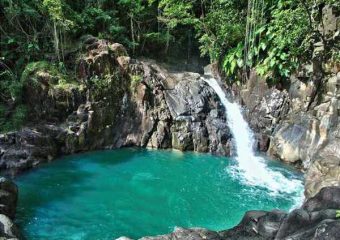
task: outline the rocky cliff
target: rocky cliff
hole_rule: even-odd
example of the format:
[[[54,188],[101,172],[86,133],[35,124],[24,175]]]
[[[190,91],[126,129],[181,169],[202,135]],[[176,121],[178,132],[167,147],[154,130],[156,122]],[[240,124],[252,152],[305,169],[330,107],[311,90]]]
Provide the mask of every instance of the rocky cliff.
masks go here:
[[[318,36],[322,36],[314,44],[313,57],[310,62],[303,64],[299,71],[291,76],[288,82],[271,86],[261,77],[257,76],[254,71],[250,74],[249,81],[238,92],[237,98],[244,104],[247,110],[246,116],[252,128],[257,133],[258,145],[259,150],[266,152],[271,156],[302,168],[306,172],[305,183],[307,197],[312,197],[322,188],[326,186],[340,186],[340,180],[340,134],[340,63],[327,58],[330,51],[338,51],[339,45],[340,18],[338,12],[326,5],[321,12],[321,23],[327,22],[332,24],[319,24]]]
[[[230,150],[230,141],[231,137],[223,110],[216,95],[201,78],[199,74],[184,72],[179,73],[171,72],[149,60],[139,60],[131,59],[122,45],[94,38],[89,36],[83,43],[78,55],[72,62],[76,62],[75,71],[76,78],[61,72],[53,66],[43,62],[34,63],[27,66],[22,78],[25,94],[25,103],[29,108],[29,120],[27,126],[21,130],[0,135],[0,171],[13,174],[33,167],[41,163],[50,161],[61,155],[100,149],[117,148],[129,146],[135,146],[157,148],[170,148],[228,155]]]

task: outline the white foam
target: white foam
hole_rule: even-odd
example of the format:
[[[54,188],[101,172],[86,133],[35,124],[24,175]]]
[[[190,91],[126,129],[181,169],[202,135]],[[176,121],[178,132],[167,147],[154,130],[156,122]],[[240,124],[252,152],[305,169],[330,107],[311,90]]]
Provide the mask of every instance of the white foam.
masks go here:
[[[238,169],[232,169],[232,173],[242,178],[245,183],[251,185],[264,187],[268,189],[272,194],[285,193],[293,194],[297,199],[301,199],[301,194],[303,191],[303,185],[301,180],[295,179],[289,179],[280,172],[270,169],[263,158],[255,155],[255,151],[253,150],[254,142],[254,137],[252,131],[243,117],[241,108],[237,103],[233,103],[228,100],[225,93],[216,80],[210,76],[203,79],[212,87],[219,97],[226,110],[227,120],[236,145],[236,152],[237,154],[236,159],[238,163]]]

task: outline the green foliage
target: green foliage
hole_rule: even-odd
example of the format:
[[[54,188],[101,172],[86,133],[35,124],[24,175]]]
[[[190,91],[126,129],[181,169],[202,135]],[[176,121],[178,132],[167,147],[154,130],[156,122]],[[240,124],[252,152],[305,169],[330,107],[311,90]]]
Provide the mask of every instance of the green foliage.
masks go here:
[[[15,109],[15,110],[9,122],[10,123],[13,125],[9,127],[12,127],[14,129],[19,129],[24,123],[26,119],[27,113],[28,111],[26,106],[24,105],[18,105]]]
[[[190,0],[186,1],[174,0],[88,0],[81,1],[66,0],[0,0],[0,50],[0,91],[1,119],[21,119],[18,108],[22,103],[22,93],[23,83],[29,79],[35,81],[34,72],[43,71],[53,76],[52,82],[57,88],[70,89],[80,86],[70,77],[64,62],[67,54],[77,49],[77,44],[80,37],[89,34],[124,44],[132,55],[140,55],[155,56],[164,59],[171,55],[178,64],[179,57],[188,60],[193,48],[199,50],[202,56],[209,57],[211,61],[218,62],[227,75],[233,80],[251,68],[255,68],[258,73],[274,81],[284,80],[298,68],[300,62],[310,59],[311,51],[310,40],[315,32],[316,26],[312,26],[311,19],[318,19],[318,13],[313,12],[313,7],[329,4],[340,8],[340,3],[336,0],[262,0]],[[111,81],[117,77],[113,77],[100,81],[94,79],[92,83],[95,89],[109,88],[108,91],[113,91]],[[335,47],[328,53],[327,58],[334,62],[339,62],[339,44],[335,42]],[[248,3],[254,3],[249,15],[247,10]],[[252,27],[248,29],[250,21]]]
[[[3,104],[0,104],[0,132],[6,132],[20,129],[23,125],[25,123],[27,114],[27,108],[26,106],[21,104],[13,108],[11,108]]]
[[[236,48],[228,51],[224,58],[223,64],[223,68],[229,76],[233,75],[238,71],[242,71],[245,66],[249,68],[255,68],[259,74],[264,76],[268,79],[274,81],[283,80],[289,77],[292,72],[296,70],[303,59],[310,57],[310,51],[311,46],[308,44],[313,30],[310,25],[308,11],[307,12],[305,6],[301,1],[282,0],[269,4],[271,3],[267,3],[263,11],[266,18],[263,24],[252,33],[254,37],[247,52],[239,53],[242,51],[240,43]],[[255,19],[255,21],[261,22],[263,20]],[[255,9],[252,11],[260,11],[260,9]]]
[[[1,96],[1,100],[4,102],[17,102],[21,100],[22,87],[21,82],[17,81],[16,77],[13,73],[8,70],[4,70],[4,71],[0,73],[0,84]]]
[[[135,92],[138,85],[142,80],[143,78],[143,76],[139,75],[130,75],[131,83],[131,91],[134,92]]]
[[[244,62],[242,58],[243,56],[244,43],[239,43],[237,47],[231,49],[225,56],[223,63],[223,69],[225,69],[227,75],[230,76],[234,75],[237,69],[239,69],[243,67],[244,66]]]
[[[212,61],[220,60],[221,56],[232,48],[237,47],[239,43],[243,41],[245,34],[244,35],[245,27],[245,18],[246,14],[244,9],[246,9],[246,1],[238,1],[233,0],[229,1],[212,1],[211,5],[207,6],[206,12],[204,18],[200,18],[200,20],[196,26],[197,32],[197,36],[201,45],[200,48],[202,55],[208,55]]]
[[[336,218],[340,218],[340,210],[337,210],[336,213]]]
[[[22,83],[26,83],[29,79],[30,76],[40,70],[45,72],[51,70],[52,68],[52,70],[57,72],[57,70],[53,67],[51,67],[49,63],[45,61],[37,61],[39,62],[34,62],[30,63],[27,65],[22,73],[21,77],[21,81]],[[36,81],[37,81],[37,79],[33,79]]]
[[[309,25],[308,14],[302,5],[295,1],[284,1],[286,2],[279,1],[277,7],[271,11],[272,20],[260,30],[264,33],[257,50],[253,55],[259,57],[257,64],[257,71],[262,75],[270,75],[274,77],[288,78],[291,73],[296,70],[302,57],[306,54],[311,47],[307,44],[311,33],[311,29]]]
[[[161,0],[159,4],[159,8],[161,8],[163,12],[162,13],[158,18],[161,22],[164,22],[169,30],[173,30],[174,29],[179,25],[191,25],[196,23],[197,19],[193,18],[191,14],[192,9],[194,4],[190,1],[165,0]]]
[[[63,64],[60,64],[57,66],[51,63],[44,61],[38,61],[40,62],[35,62],[28,64],[23,72],[21,77],[21,81],[22,85],[29,84],[38,84],[38,77],[37,73],[48,74],[50,79],[49,84],[53,85],[53,87],[65,90],[66,91],[70,91],[75,88],[80,88],[82,87],[79,83],[66,73]]]

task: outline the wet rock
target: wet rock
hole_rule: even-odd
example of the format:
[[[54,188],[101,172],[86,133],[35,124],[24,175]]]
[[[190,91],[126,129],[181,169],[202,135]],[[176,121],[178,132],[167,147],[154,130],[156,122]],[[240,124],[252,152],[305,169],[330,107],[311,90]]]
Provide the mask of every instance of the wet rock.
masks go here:
[[[289,93],[285,90],[279,89],[276,87],[269,87],[264,78],[257,76],[256,72],[252,70],[249,80],[242,90],[241,89],[239,98],[246,108],[245,117],[248,121],[250,126],[256,135],[257,145],[258,150],[263,151],[268,151],[270,136],[275,128],[289,111]]]
[[[335,186],[333,187],[327,187],[323,188],[313,197],[307,200],[307,202],[303,204],[302,208],[310,212],[323,210],[328,209],[340,209],[340,188]]]
[[[279,211],[272,211],[274,212],[269,212],[262,216],[258,219],[257,228],[258,234],[267,239],[274,239],[279,229],[283,220],[286,216],[286,213]]]
[[[11,219],[9,219],[6,215],[0,214],[0,239],[10,240],[14,240],[19,239],[19,231],[15,224],[13,223]]]
[[[15,219],[14,218],[16,211],[17,202],[18,198],[18,190],[16,185],[11,181],[3,177],[0,177],[0,214],[4,214],[12,219]]]
[[[57,156],[58,152],[58,148],[53,135],[49,135],[45,129],[34,128],[34,129],[26,128],[22,130],[17,132],[12,132],[4,134],[0,134],[0,149],[1,153],[0,158],[0,168],[4,172],[8,174],[15,174],[17,173],[33,167],[38,164],[42,162],[47,162]]]
[[[248,211],[244,216],[240,223],[235,227],[229,230],[224,231],[220,232],[223,237],[223,239],[234,239],[238,240],[255,239],[263,239],[263,237],[258,234],[257,224],[260,218],[266,215],[266,211]]]
[[[16,185],[10,180],[0,176],[0,239],[18,239],[20,234],[16,226],[13,222],[16,210],[18,195],[18,190]]]
[[[153,237],[144,237],[139,240],[170,240],[174,239],[191,240],[221,240],[223,239],[219,234],[218,232],[210,231],[206,229],[200,228],[194,228],[188,229],[176,227],[174,232],[170,234]]]
[[[318,225],[314,235],[313,238],[313,240],[337,240],[340,235],[340,220],[325,220]]]

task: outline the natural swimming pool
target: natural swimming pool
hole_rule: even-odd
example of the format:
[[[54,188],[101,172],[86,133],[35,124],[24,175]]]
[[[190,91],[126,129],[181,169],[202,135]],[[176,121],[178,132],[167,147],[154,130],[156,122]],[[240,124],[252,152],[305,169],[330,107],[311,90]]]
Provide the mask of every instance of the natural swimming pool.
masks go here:
[[[20,190],[17,221],[27,239],[33,240],[80,239],[113,239],[120,236],[127,236],[135,238],[147,235],[165,234],[171,232],[175,226],[188,227],[203,227],[215,230],[221,230],[236,226],[246,211],[255,209],[270,210],[278,208],[288,210],[293,206],[300,192],[280,193],[275,194],[262,187],[247,185],[236,175],[231,171],[237,163],[235,160],[206,154],[128,148],[118,150],[93,152],[65,157],[20,176],[16,180]],[[302,179],[302,175],[290,168],[274,161],[266,161],[268,167],[280,172],[289,179]]]

